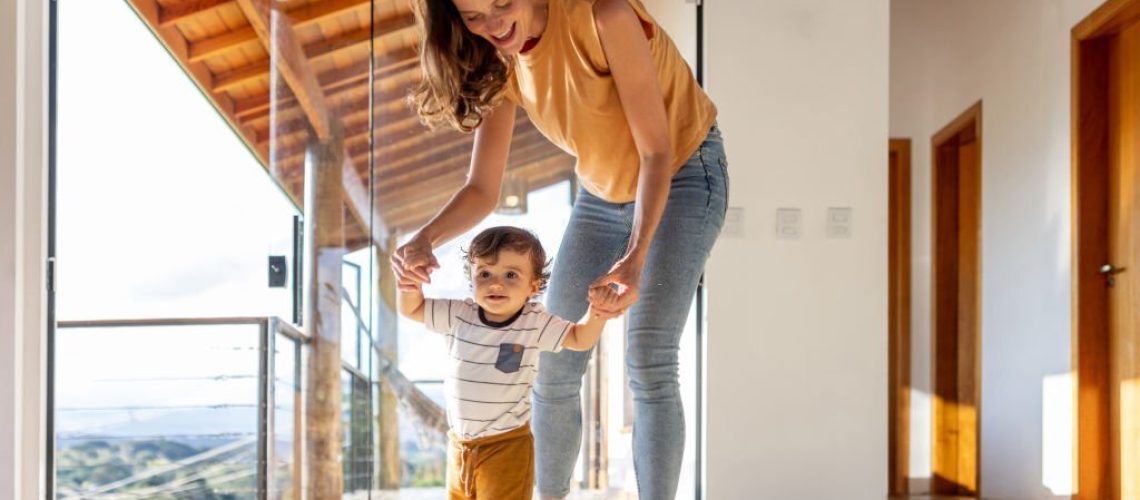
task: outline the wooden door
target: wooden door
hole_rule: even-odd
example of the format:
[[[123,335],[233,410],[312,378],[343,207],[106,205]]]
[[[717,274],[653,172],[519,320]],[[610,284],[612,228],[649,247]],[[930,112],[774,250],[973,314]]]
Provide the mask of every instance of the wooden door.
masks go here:
[[[1113,0],[1105,3],[1073,30],[1074,106],[1073,148],[1074,238],[1073,277],[1074,301],[1074,364],[1077,410],[1076,447],[1076,499],[1140,499],[1140,289],[1140,134],[1140,0]]]
[[[1137,176],[1140,159],[1140,78],[1140,22],[1135,22],[1119,33],[1115,42],[1109,46],[1109,131],[1109,221],[1107,265],[1113,267],[1103,269],[1108,291],[1110,342],[1110,386],[1118,388],[1119,398],[1110,398],[1115,454],[1119,461],[1114,480],[1122,498],[1140,498],[1140,318],[1137,314],[1140,289],[1137,271],[1140,267],[1140,240],[1140,192]]]
[[[933,138],[933,270],[932,284],[933,358],[932,465],[933,471],[932,492],[937,494],[976,496],[979,490],[980,340],[980,305],[981,153],[981,103],[961,114]]]
[[[911,144],[910,139],[891,139],[889,145],[889,312],[889,407],[888,411],[889,445],[889,495],[894,496],[907,494],[909,449],[910,397],[910,289],[911,266],[910,212],[911,194],[910,190]]]

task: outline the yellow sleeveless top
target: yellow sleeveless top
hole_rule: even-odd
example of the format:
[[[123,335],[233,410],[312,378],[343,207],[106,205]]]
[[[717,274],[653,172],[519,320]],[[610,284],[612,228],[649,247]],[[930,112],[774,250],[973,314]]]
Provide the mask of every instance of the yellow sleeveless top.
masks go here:
[[[553,143],[577,158],[576,171],[582,186],[594,195],[612,203],[627,203],[635,200],[640,159],[597,33],[593,10],[594,0],[549,0],[548,20],[543,34],[531,51],[517,56],[505,90],[507,97],[525,109],[532,122]],[[650,16],[639,0],[628,0],[641,20],[646,32],[665,104],[673,152],[672,171],[677,171],[702,143],[716,117],[716,108],[694,78],[690,69],[672,41]]]

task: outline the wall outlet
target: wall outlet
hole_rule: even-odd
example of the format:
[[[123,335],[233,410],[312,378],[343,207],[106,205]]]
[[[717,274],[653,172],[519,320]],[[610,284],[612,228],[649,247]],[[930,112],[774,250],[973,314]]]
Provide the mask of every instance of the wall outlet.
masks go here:
[[[830,207],[827,211],[827,216],[825,234],[828,239],[851,239],[853,232],[853,209],[849,207]]]
[[[798,208],[778,208],[776,216],[776,238],[785,240],[800,239],[802,232],[802,211]]]

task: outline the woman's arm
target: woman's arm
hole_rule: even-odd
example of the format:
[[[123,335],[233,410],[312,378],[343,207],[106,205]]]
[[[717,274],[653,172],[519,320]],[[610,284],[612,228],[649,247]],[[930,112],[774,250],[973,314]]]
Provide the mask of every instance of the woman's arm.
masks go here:
[[[636,198],[636,208],[632,234],[625,254],[607,275],[596,281],[594,285],[618,284],[622,292],[618,306],[622,311],[637,300],[640,274],[667,201],[671,182],[672,149],[667,127],[667,114],[648,40],[639,18],[627,0],[598,0],[594,6],[595,20],[599,37],[640,157],[639,176]]]
[[[507,160],[515,122],[516,104],[505,99],[490,112],[476,131],[469,174],[466,183],[439,212],[433,219],[417,232],[410,241],[396,250],[392,257],[392,264],[399,278],[420,283],[430,283],[430,272],[440,266],[432,254],[433,249],[462,234],[477,224],[493,211],[497,204]]]

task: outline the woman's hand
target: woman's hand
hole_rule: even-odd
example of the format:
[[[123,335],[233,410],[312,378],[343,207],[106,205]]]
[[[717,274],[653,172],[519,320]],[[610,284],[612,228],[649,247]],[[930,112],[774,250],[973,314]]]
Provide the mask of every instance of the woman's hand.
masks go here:
[[[399,289],[405,291],[413,291],[425,283],[430,283],[430,275],[433,270],[441,267],[432,252],[431,242],[423,233],[419,233],[408,242],[396,249],[391,258],[391,265],[397,277]]]
[[[623,313],[639,299],[639,283],[644,263],[643,259],[628,254],[615,263],[607,274],[594,281],[590,286],[591,290],[589,297],[591,305],[598,313],[612,317]],[[606,293],[598,293],[595,289],[604,287],[617,296]]]

